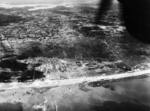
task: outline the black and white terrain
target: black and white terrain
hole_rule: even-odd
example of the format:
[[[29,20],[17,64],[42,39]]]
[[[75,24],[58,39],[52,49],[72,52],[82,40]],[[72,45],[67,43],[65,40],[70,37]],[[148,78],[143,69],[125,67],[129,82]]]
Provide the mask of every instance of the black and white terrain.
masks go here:
[[[118,3],[113,4],[112,8],[100,22],[100,24],[94,24],[97,11],[97,2],[83,2],[77,3],[75,0],[70,3],[60,3],[59,5],[45,4],[32,4],[20,5],[0,4],[0,89],[0,104],[0,111],[7,111],[11,109],[14,111],[46,111],[53,110],[74,111],[76,108],[70,105],[69,110],[67,104],[75,103],[75,96],[85,98],[82,100],[83,106],[94,101],[93,105],[88,107],[78,107],[77,110],[81,111],[86,110],[93,111],[97,111],[101,109],[101,111],[113,111],[120,106],[124,107],[126,106],[132,106],[131,109],[136,107],[140,111],[148,111],[150,106],[141,105],[137,105],[136,100],[131,104],[125,101],[119,103],[111,101],[111,97],[103,97],[103,91],[113,95],[113,86],[109,85],[103,81],[99,83],[94,82],[87,86],[87,81],[97,81],[99,76],[101,81],[108,76],[113,79],[117,74],[119,78],[126,76],[131,76],[146,74],[148,73],[150,66],[149,62],[150,52],[150,45],[144,44],[139,41],[132,38],[128,32],[127,32],[123,22],[120,18],[121,14],[118,8]],[[102,103],[98,100],[95,100],[98,90],[101,91],[100,95],[104,99],[109,98],[109,102],[103,103],[104,107],[96,105]],[[95,96],[91,97],[92,100],[85,102],[90,96],[89,90],[92,90]],[[81,100],[77,99],[76,106],[79,106]],[[106,89],[101,88],[92,89],[96,86],[102,86]],[[119,92],[117,92],[116,96],[120,102]],[[75,86],[63,86],[72,84],[76,84]],[[112,110],[106,107],[107,105],[111,106]],[[107,92],[108,86],[112,90]],[[66,106],[66,108],[64,103],[60,104],[64,99]],[[131,99],[124,96],[125,100]],[[74,97],[69,101],[69,96],[71,99],[71,95]],[[60,85],[63,87],[56,88]],[[59,97],[55,96],[60,94],[60,98]],[[7,95],[7,99],[3,97]],[[67,96],[66,100],[63,96]],[[11,103],[7,103],[10,99]],[[71,93],[68,91],[74,91]],[[80,83],[79,86],[77,84]]]

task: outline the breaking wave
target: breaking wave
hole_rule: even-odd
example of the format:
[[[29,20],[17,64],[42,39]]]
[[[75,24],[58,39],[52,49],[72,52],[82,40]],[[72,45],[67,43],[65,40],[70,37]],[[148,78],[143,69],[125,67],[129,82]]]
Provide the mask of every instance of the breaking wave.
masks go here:
[[[59,6],[73,7],[71,6],[73,5],[68,3],[58,4],[20,4],[18,5],[17,3],[17,5],[5,3],[1,3],[3,4],[0,4],[0,8],[10,9],[13,8],[28,8],[29,11],[33,11],[42,9],[46,9],[53,8]]]

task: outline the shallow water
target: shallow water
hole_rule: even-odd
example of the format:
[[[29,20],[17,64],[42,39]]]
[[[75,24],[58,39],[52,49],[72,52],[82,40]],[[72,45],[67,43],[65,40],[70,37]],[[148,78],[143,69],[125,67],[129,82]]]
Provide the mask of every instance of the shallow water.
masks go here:
[[[56,88],[55,90],[56,92],[54,93],[59,93],[57,99],[53,100],[56,102],[58,111],[150,111],[150,85],[149,87],[150,82],[150,78],[142,78],[142,79],[122,80],[124,81],[116,82],[112,82],[101,84],[100,86],[94,85],[81,84],[76,86],[69,86],[62,88]]]
[[[106,81],[108,82],[86,83],[86,82],[81,84],[71,85],[58,87],[34,88],[28,89],[20,88],[22,89],[11,90],[1,91],[0,94],[0,111],[150,111],[150,77],[146,77],[148,78],[134,79],[123,80],[119,81],[113,82]]]

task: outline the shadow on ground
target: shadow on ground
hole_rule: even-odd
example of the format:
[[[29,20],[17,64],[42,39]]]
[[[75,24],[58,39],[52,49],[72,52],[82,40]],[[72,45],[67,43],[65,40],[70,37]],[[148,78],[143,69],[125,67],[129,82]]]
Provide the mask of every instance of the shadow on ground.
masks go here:
[[[10,24],[11,23],[18,23],[20,21],[24,21],[26,19],[24,19],[20,16],[9,15],[1,14],[0,15],[0,26],[5,26]]]
[[[35,65],[35,66],[19,62],[17,60],[13,59],[6,59],[8,60],[4,60],[0,61],[0,82],[10,82],[15,81],[22,82],[31,81],[36,79],[40,79],[44,77],[43,73],[39,71],[37,71],[33,68],[36,66],[37,66],[39,65]]]

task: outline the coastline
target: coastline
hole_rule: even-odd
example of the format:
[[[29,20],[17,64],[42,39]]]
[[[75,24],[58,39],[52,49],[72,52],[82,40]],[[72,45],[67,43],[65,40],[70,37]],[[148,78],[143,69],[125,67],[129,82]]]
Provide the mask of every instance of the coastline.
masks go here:
[[[108,75],[91,77],[84,77],[72,79],[56,80],[47,80],[49,79],[41,80],[37,80],[31,83],[32,82],[22,83],[15,82],[9,83],[0,83],[0,90],[6,90],[28,88],[37,88],[41,89],[39,88],[52,87],[58,87],[70,85],[74,85],[78,84],[87,83],[98,82],[113,81],[126,79],[140,77],[149,77],[150,75],[150,68],[149,70],[145,70],[133,72],[129,72],[117,74]]]

